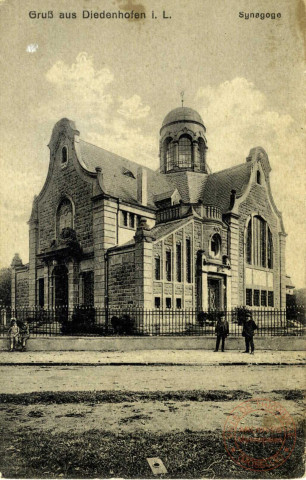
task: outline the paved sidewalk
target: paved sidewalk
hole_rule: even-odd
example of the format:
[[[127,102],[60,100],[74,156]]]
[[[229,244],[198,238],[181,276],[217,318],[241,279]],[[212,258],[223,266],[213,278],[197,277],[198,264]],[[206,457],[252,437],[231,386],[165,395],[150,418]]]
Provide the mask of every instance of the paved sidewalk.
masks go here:
[[[77,351],[19,352],[0,352],[0,365],[243,365],[247,364],[268,365],[301,365],[305,364],[306,354],[300,351],[256,351],[254,355],[246,354],[234,351],[219,352],[196,350],[139,350],[135,351],[107,352],[87,351]]]

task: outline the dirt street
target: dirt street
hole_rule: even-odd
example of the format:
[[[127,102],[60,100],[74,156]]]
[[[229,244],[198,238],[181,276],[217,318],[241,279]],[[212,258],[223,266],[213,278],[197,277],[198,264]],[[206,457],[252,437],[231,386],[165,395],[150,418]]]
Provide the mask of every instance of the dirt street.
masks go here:
[[[203,402],[157,401],[148,401],[146,402],[124,403],[78,404],[62,404],[18,405],[0,405],[0,423],[4,429],[9,429],[16,432],[25,427],[37,432],[48,431],[54,434],[73,431],[77,434],[83,433],[92,429],[96,429],[116,433],[148,432],[155,433],[183,432],[187,429],[191,431],[207,431],[222,430],[229,414],[240,402]],[[271,392],[267,397],[279,402],[292,416],[297,423],[303,420],[303,402],[295,400],[285,401],[280,394],[271,395]]]
[[[49,366],[0,366],[0,431],[2,438],[0,445],[0,471],[8,478],[109,478],[150,478],[150,471],[146,458],[151,456],[161,458],[169,472],[166,478],[253,478],[251,474],[231,461],[225,450],[222,433],[225,424],[236,405],[249,398],[265,398],[278,402],[293,418],[298,431],[297,444],[289,461],[270,475],[275,478],[299,477],[302,471],[303,441],[302,424],[304,412],[303,394],[304,384],[303,366],[299,365],[183,365],[151,366],[145,365]],[[257,422],[258,414],[254,412],[248,420]]]
[[[271,366],[267,365],[227,366],[140,366],[109,366],[43,366],[0,366],[0,376],[1,380],[0,393],[19,393],[51,391],[97,391],[101,390],[130,391],[154,391],[191,390],[233,390],[238,389],[256,393],[261,392],[269,392],[273,390],[304,389],[305,383],[304,371],[302,366]]]

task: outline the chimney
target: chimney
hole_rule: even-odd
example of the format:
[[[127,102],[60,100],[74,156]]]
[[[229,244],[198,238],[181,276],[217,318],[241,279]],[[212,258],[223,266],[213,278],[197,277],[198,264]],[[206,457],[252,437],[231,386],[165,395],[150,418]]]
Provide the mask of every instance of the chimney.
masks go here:
[[[146,169],[142,167],[138,167],[137,172],[137,201],[141,204],[145,206],[147,206],[148,195],[147,194],[147,171]]]

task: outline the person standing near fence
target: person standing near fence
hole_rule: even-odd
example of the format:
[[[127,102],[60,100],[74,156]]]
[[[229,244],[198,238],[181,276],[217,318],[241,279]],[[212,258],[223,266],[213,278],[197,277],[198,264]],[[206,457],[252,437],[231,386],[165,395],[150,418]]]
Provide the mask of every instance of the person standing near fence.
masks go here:
[[[26,343],[30,336],[29,327],[27,320],[26,320],[21,324],[20,329],[20,336],[22,351],[25,351],[26,349]]]
[[[225,340],[229,333],[229,325],[227,320],[226,319],[224,314],[222,314],[218,320],[216,325],[215,332],[217,336],[215,352],[218,352],[220,343],[222,340],[221,347],[222,352],[224,352],[225,344]]]
[[[16,347],[18,343],[19,337],[19,328],[17,325],[17,323],[16,318],[12,318],[10,327],[8,331],[8,337],[10,341],[10,351],[13,351]]]
[[[252,316],[251,312],[247,312],[246,315],[246,320],[243,327],[242,336],[246,337],[245,338],[245,340],[246,350],[242,353],[249,353],[254,354],[254,333],[258,328],[256,324],[252,318]],[[251,346],[251,353],[249,350]]]

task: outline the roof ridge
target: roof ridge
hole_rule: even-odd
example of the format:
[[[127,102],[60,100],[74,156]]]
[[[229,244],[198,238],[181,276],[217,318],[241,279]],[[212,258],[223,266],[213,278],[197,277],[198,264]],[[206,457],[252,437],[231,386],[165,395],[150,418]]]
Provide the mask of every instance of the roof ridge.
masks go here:
[[[226,168],[222,170],[209,174],[209,176],[217,175],[217,174],[225,172],[229,170],[233,170],[243,166],[248,165],[248,163],[246,162],[242,162],[244,163],[241,163],[237,165],[235,165],[231,167]]]
[[[80,141],[87,144],[88,145],[92,146],[113,156],[115,156],[121,159],[131,163],[135,165],[146,169],[154,173],[159,173],[161,172],[157,172],[151,168],[137,162],[133,160],[131,160],[116,153],[99,146],[87,141],[80,138]]]
[[[114,155],[122,159],[126,160],[130,162],[137,163],[132,160],[130,160],[127,158],[115,153],[116,152],[111,152],[111,151],[99,146],[87,141],[80,138],[80,141],[87,144],[104,151],[112,155]]]

